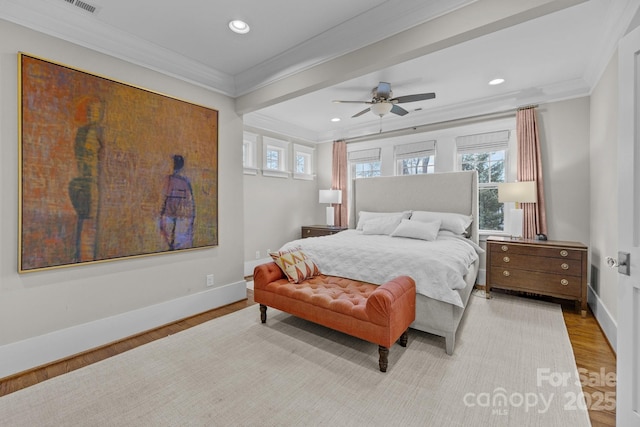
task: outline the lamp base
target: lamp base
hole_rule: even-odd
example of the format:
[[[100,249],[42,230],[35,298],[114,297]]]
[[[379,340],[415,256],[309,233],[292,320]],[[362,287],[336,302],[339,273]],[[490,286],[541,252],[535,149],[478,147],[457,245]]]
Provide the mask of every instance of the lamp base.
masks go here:
[[[334,207],[330,206],[326,208],[326,225],[329,226],[334,226],[335,223],[334,218]]]
[[[512,238],[518,238],[518,239],[522,238],[523,224],[523,209],[511,209],[510,212],[509,230],[508,231]]]

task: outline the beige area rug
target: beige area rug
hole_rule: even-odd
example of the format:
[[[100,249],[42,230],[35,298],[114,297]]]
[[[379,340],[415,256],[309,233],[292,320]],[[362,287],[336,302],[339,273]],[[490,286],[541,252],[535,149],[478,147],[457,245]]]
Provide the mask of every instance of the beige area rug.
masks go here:
[[[407,349],[394,344],[390,352],[388,373],[379,373],[377,346],[270,309],[267,324],[260,324],[258,306],[251,307],[143,346],[87,367],[0,398],[0,423],[4,426],[304,426],[585,426],[590,424],[587,414],[575,398],[580,394],[573,354],[559,306],[496,293],[491,301],[473,294],[458,336],[454,356],[446,356],[443,338],[411,330]]]

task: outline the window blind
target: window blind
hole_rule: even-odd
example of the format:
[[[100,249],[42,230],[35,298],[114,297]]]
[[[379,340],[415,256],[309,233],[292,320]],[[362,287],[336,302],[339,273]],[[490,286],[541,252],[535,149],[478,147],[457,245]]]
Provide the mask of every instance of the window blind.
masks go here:
[[[456,138],[456,144],[458,153],[463,154],[498,151],[507,149],[510,135],[510,130],[504,130],[502,131],[490,132],[486,133],[462,136]]]
[[[380,154],[381,148],[374,148],[372,149],[360,150],[356,151],[352,151],[348,153],[348,158],[349,162],[359,163],[380,161]]]
[[[434,140],[420,142],[397,145],[394,147],[395,155],[395,159],[418,158],[431,156],[435,155],[435,149],[436,141]]]

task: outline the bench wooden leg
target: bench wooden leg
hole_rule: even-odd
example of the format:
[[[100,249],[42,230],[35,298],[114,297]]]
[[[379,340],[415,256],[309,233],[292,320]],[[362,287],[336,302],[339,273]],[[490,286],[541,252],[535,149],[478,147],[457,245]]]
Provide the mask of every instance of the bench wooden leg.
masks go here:
[[[266,319],[267,317],[266,313],[267,309],[267,306],[266,306],[262,304],[261,303],[259,307],[261,315],[260,313],[261,322],[264,323],[266,323]]]
[[[388,363],[388,359],[389,349],[386,347],[380,345],[379,348],[379,367],[381,372],[385,372],[387,371]]]
[[[408,328],[401,336],[399,342],[399,343],[402,347],[406,347],[407,346],[408,338]]]

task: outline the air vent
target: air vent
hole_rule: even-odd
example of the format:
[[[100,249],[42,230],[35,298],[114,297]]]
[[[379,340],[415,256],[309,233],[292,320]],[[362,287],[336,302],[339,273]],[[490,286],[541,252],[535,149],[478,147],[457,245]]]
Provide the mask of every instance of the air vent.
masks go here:
[[[84,1],[80,0],[62,0],[65,2],[69,4],[79,8],[87,12],[94,14],[98,12],[100,8]]]

